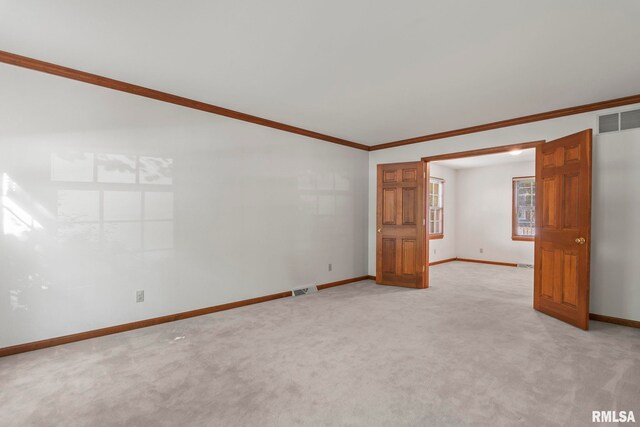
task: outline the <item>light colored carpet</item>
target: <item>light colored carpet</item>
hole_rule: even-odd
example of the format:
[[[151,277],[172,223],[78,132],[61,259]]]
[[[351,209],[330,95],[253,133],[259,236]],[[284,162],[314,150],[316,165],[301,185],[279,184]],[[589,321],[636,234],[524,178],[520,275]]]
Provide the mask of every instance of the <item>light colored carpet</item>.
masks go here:
[[[432,288],[423,291],[381,286],[365,282],[333,288],[313,295],[284,299],[134,331],[0,359],[0,425],[129,426],[247,426],[332,425],[387,426],[404,425],[487,425],[578,426],[591,425],[591,410],[632,410],[640,416],[640,330],[592,321],[592,330],[586,333],[531,309],[532,270],[455,262],[432,267]]]

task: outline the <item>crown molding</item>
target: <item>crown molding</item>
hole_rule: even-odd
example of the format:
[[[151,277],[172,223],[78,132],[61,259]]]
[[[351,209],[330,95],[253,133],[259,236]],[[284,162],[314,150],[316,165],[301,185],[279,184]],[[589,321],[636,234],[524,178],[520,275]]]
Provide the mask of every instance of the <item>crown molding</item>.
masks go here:
[[[370,146],[368,151],[373,151],[413,144],[429,141],[485,131],[546,120],[616,107],[632,104],[640,103],[640,94],[631,96],[576,106],[504,120],[500,121],[432,134]]]
[[[0,62],[107,88],[177,105],[239,120],[336,144],[366,151],[374,151],[463,135],[557,118],[632,104],[640,103],[640,94],[545,112],[478,125],[401,140],[369,146],[294,126],[199,101],[97,75],[0,50]]]
[[[0,50],[0,62],[78,81],[165,102],[230,118],[280,130],[361,150],[368,151],[369,146],[282,123],[199,101],[144,87],[58,65]]]

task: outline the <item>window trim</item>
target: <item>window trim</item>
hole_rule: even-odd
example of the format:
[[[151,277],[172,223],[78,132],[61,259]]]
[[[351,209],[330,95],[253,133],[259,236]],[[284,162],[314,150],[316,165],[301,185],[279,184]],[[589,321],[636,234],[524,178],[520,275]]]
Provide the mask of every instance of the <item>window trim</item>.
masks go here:
[[[516,177],[512,177],[512,235],[511,237],[512,241],[528,241],[532,242],[535,241],[535,236],[523,236],[517,234],[517,222],[516,199],[516,183],[518,180],[529,179],[534,179],[535,181],[535,176],[518,176]]]
[[[430,219],[429,215],[429,211],[431,208],[429,199],[430,195],[429,187],[427,184],[427,207],[428,205],[427,214],[427,222],[426,227],[429,240],[436,240],[444,238],[444,224],[445,220],[444,209],[444,185],[446,181],[444,179],[434,176],[429,176],[429,185],[432,179],[440,181],[441,189],[441,194],[440,201],[441,199],[442,208],[440,208],[442,212],[442,221],[441,219],[442,227],[442,232],[435,234],[429,233]]]

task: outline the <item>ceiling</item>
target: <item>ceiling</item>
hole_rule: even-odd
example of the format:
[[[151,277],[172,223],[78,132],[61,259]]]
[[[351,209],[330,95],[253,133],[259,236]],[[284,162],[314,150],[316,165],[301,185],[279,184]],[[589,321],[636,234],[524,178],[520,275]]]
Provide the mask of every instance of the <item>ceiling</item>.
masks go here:
[[[470,157],[435,161],[432,163],[442,166],[457,170],[490,166],[505,164],[509,163],[530,162],[535,161],[535,149],[528,149],[524,150],[515,150],[520,153],[516,155],[506,152]]]
[[[136,0],[89,1],[85,0],[0,0],[0,49],[187,97],[360,143],[371,145],[640,93],[640,24],[640,3],[636,0],[580,0],[515,2],[511,0],[461,1],[408,0],[404,1],[218,0]]]

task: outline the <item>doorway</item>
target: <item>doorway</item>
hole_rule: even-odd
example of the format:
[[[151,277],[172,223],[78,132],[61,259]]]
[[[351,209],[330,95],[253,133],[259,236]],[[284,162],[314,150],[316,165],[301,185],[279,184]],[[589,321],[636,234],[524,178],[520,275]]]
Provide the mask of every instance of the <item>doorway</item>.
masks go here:
[[[515,267],[519,266],[533,268],[534,260],[535,216],[535,148],[529,148],[462,158],[431,161],[429,165],[430,174],[427,185],[427,229],[430,245],[428,255],[429,266],[455,261],[471,262]]]
[[[422,161],[388,165],[378,165],[376,283],[419,288],[429,288],[430,240],[440,238],[446,218],[438,205],[446,196],[439,190],[447,184],[441,181],[431,182],[431,168],[436,162],[535,149],[535,200],[534,249],[534,288],[533,307],[537,310],[583,329],[588,329],[589,301],[589,273],[591,194],[591,147],[592,131],[588,129],[550,142],[540,141],[426,157]],[[528,226],[525,221],[517,226],[526,234]],[[414,268],[416,257],[422,260],[422,268]],[[431,201],[425,196],[428,188],[435,196]],[[422,178],[421,183],[408,179],[417,176]],[[395,283],[388,282],[391,277]],[[531,236],[515,236],[525,238]]]

